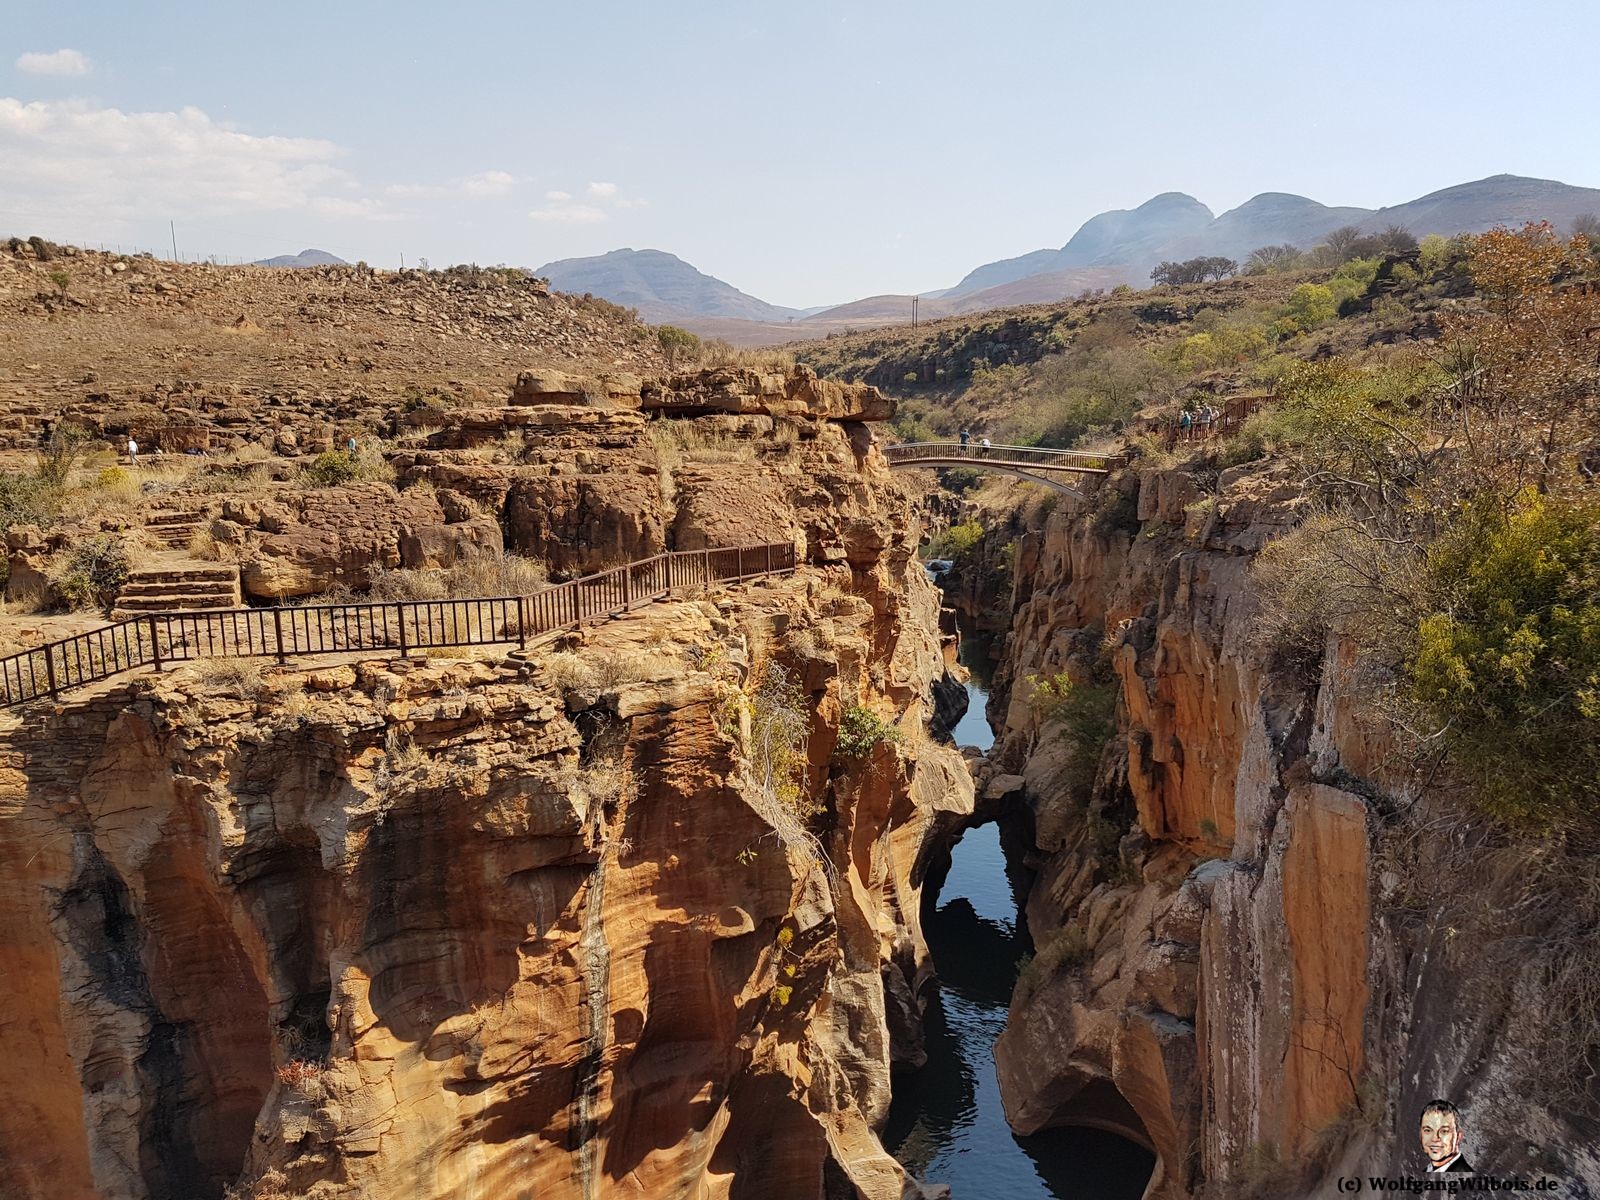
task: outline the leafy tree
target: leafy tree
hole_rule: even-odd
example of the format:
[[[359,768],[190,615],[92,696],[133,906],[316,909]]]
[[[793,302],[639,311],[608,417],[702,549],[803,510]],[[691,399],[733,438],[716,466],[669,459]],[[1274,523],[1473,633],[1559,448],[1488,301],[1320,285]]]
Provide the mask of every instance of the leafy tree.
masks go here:
[[[1203,256],[1181,262],[1165,261],[1152,270],[1151,277],[1155,282],[1174,286],[1199,282],[1208,279],[1220,279],[1238,271],[1238,262],[1223,256]]]
[[[691,332],[671,325],[663,325],[657,328],[657,339],[661,348],[666,355],[670,366],[675,363],[680,355],[692,355],[700,349],[701,339]]]
[[[1407,668],[1413,697],[1433,718],[1454,761],[1475,786],[1477,797],[1491,812],[1519,824],[1552,828],[1600,803],[1600,509],[1593,504],[1553,502],[1529,490],[1507,508],[1485,496],[1469,507],[1454,530],[1429,555],[1428,571],[1438,610],[1421,621],[1417,650]]]
[[[56,288],[61,298],[65,299],[71,280],[71,275],[63,270],[57,270],[49,273],[48,277],[50,281]]]

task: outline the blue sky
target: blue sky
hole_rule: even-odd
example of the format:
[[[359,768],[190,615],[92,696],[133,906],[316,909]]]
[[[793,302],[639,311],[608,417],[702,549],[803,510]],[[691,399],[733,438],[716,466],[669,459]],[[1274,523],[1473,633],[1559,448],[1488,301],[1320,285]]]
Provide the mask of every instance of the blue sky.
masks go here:
[[[1338,6],[1261,3],[908,2],[576,3],[131,3],[35,0],[9,10],[0,26],[0,232],[164,249],[174,220],[181,254],[253,258],[315,246],[378,265],[467,261],[529,265],[626,246],[663,248],[770,302],[802,306],[949,286],[978,263],[1063,243],[1086,217],[1170,190],[1187,191],[1220,212],[1263,190],[1296,191],[1330,204],[1380,206],[1502,171],[1600,187],[1600,75],[1587,64],[1600,40],[1600,6],[1591,1],[1486,3],[1475,0],[1353,0]]]

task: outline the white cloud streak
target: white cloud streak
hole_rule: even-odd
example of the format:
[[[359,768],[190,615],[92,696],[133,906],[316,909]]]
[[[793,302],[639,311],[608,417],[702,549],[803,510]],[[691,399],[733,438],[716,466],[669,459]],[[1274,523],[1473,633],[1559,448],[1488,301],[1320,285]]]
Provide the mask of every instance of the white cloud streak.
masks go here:
[[[552,207],[530,211],[529,216],[533,221],[580,224],[600,223],[607,219],[607,214],[601,209],[590,205],[574,204],[559,204]]]
[[[28,52],[20,55],[14,63],[18,70],[28,74],[61,77],[80,77],[90,74],[92,67],[89,58],[78,50],[66,48],[52,52]]]
[[[7,167],[0,175],[0,208],[8,201],[19,207],[69,209],[78,215],[109,222],[141,217],[226,215],[254,211],[305,210],[327,216],[382,220],[395,218],[380,201],[364,195],[356,178],[334,164],[345,151],[326,139],[244,134],[218,122],[197,108],[158,112],[130,112],[73,101],[28,103],[0,96],[0,159]]]
[[[590,182],[587,189],[589,195],[596,198],[607,199],[615,197],[618,191],[618,187],[615,183],[607,182]]]

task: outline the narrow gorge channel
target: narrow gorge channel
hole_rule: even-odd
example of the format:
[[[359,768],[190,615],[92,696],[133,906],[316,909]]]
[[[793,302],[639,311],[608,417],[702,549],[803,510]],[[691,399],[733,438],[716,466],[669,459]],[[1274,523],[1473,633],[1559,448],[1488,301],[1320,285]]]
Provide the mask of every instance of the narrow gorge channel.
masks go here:
[[[1113,1134],[1080,1126],[1052,1129],[1017,1138],[1006,1123],[992,1048],[1003,1030],[1019,970],[1033,950],[1023,915],[1032,874],[1003,848],[1001,824],[991,821],[967,830],[952,849],[948,875],[925,889],[922,924],[941,984],[938,994],[930,999],[924,1020],[927,1065],[896,1078],[893,1101],[883,1139],[886,1148],[918,1178],[951,1187],[954,1200],[982,1200],[1001,1196],[1023,1200],[1135,1200],[1144,1194],[1155,1160],[1148,1150]],[[956,744],[988,752],[995,738],[985,715],[993,666],[989,636],[963,628],[960,661],[968,669],[967,708],[953,732]]]

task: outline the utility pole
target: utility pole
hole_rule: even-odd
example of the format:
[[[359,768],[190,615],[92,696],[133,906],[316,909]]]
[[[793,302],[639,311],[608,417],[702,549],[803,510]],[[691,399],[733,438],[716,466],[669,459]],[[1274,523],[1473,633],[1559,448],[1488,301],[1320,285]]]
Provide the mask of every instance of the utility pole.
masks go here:
[[[912,296],[912,325],[914,329],[918,324],[918,314],[919,296]]]
[[[175,236],[175,221],[169,220],[169,230],[171,234],[173,255],[173,260],[178,262],[178,255]]]

